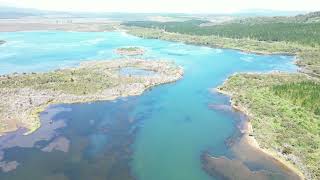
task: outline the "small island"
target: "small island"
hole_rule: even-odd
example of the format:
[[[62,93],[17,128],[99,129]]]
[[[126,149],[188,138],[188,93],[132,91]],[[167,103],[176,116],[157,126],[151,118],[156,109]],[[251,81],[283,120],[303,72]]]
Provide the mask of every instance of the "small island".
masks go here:
[[[4,75],[0,76],[0,135],[9,132],[17,130],[19,128],[25,128],[29,130],[28,134],[40,127],[39,113],[51,104],[68,103],[78,103],[108,100],[112,100],[121,97],[139,95],[145,90],[153,86],[165,83],[173,82],[183,77],[183,69],[171,62],[167,61],[150,61],[139,59],[121,59],[110,61],[93,61],[81,63],[78,67],[62,69],[50,72],[42,73],[28,73]],[[133,68],[155,72],[151,75],[121,75],[121,68]]]
[[[0,45],[1,45],[7,42],[3,40],[0,40]]]
[[[116,54],[123,56],[134,56],[143,55],[145,52],[145,50],[139,47],[122,47],[124,48],[120,48],[116,49]]]

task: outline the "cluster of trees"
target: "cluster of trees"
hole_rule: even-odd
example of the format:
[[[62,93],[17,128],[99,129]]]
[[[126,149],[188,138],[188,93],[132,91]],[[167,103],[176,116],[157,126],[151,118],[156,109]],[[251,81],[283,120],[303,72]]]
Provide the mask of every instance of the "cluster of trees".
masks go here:
[[[180,22],[154,22],[150,21],[130,22],[124,24],[130,26],[135,26],[149,28],[153,28],[162,29],[169,32],[173,32],[185,34],[198,35],[214,35],[224,37],[241,39],[239,38],[246,38],[258,40],[263,41],[277,41],[294,42],[307,45],[314,46],[320,46],[320,23],[299,23],[295,22],[281,23],[277,22],[259,23],[229,23],[217,25],[209,26],[200,26],[200,24],[205,23],[205,21],[195,20]]]
[[[303,107],[313,112],[317,115],[320,115],[320,84],[316,82],[310,81],[305,81],[303,82],[295,83],[291,83],[279,85],[276,85],[272,87],[273,90],[276,95],[289,99],[295,104]]]

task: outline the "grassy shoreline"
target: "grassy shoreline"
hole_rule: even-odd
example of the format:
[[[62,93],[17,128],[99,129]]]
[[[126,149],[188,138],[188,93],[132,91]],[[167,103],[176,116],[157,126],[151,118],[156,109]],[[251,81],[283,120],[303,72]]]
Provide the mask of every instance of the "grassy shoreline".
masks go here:
[[[214,36],[203,36],[183,34],[168,32],[158,29],[135,27],[125,27],[128,33],[142,38],[159,39],[196,45],[207,46],[215,48],[222,48],[239,50],[244,52],[271,55],[276,54],[297,56],[295,63],[300,67],[299,72],[301,73],[287,74],[289,79],[293,82],[300,82],[298,77],[302,76],[316,80],[320,77],[320,52],[318,48],[289,42],[270,42],[247,39],[236,39]],[[302,179],[306,178],[307,179],[319,178],[320,170],[313,164],[305,161],[301,162],[300,158],[304,158],[303,154],[295,153],[294,157],[284,156],[279,149],[272,147],[272,141],[269,145],[264,142],[263,137],[268,137],[261,134],[258,137],[256,133],[249,132],[245,137],[252,146],[273,157],[290,169],[298,174]],[[220,89],[219,92],[229,96],[231,96],[231,102],[232,106],[247,115],[251,119],[247,127],[253,126],[253,131],[259,132],[258,124],[263,124],[258,121],[252,120],[251,108],[247,107],[242,104],[236,106],[235,103],[240,98],[235,95],[233,91],[224,90]],[[273,77],[273,74],[266,74],[267,78]],[[243,87],[237,90],[247,90],[243,84]],[[228,78],[225,83],[222,87],[230,82]],[[283,141],[278,143],[284,145],[287,141]],[[256,94],[251,96],[252,98],[260,96]],[[249,103],[255,104],[255,100]],[[282,80],[280,84],[285,84]],[[273,110],[277,113],[277,108]],[[252,74],[256,76],[260,74]],[[307,154],[310,152],[303,152]],[[319,156],[315,155],[317,159]],[[260,127],[262,129],[266,127]],[[308,157],[312,159],[314,157]]]
[[[319,116],[310,114],[310,111],[303,106],[295,104],[288,99],[280,97],[273,92],[273,87],[279,85],[290,83],[299,83],[309,81],[314,83],[315,79],[303,74],[290,74],[282,73],[260,74],[255,73],[250,74],[237,74],[233,75],[226,80],[224,84],[217,88],[217,91],[231,97],[231,105],[237,110],[247,115],[248,119],[248,123],[244,130],[244,137],[248,143],[254,148],[258,148],[265,153],[273,157],[290,169],[295,172],[303,179],[315,179],[319,178],[319,170],[316,163],[320,160],[320,156],[317,152],[320,144],[320,140],[317,134],[317,129],[320,125],[319,120]],[[311,130],[307,127],[312,127],[315,129]]]
[[[272,157],[281,164],[282,164],[288,169],[296,174],[301,179],[305,179],[305,176],[306,172],[301,171],[301,168],[296,166],[291,162],[287,160],[282,156],[280,155],[278,151],[263,148],[259,145],[259,141],[254,137],[253,133],[254,133],[250,118],[249,118],[241,128],[242,135],[241,139],[243,140],[240,140],[246,143],[246,144],[262,152],[271,157]],[[230,103],[233,109],[240,112],[244,114],[248,117],[250,117],[250,113],[251,114],[249,110],[243,106],[239,105],[235,105],[236,97],[231,94],[233,93],[226,91],[217,88],[215,91],[219,93],[230,97]]]
[[[168,32],[158,29],[145,28],[137,27],[123,27],[126,31],[128,33],[139,37],[151,39],[159,39],[177,42],[180,42],[188,44],[206,46],[214,48],[231,49],[237,50],[248,53],[260,54],[267,55],[288,55],[297,57],[296,64],[300,67],[302,72],[313,76],[320,77],[320,53],[319,48],[290,42],[273,42],[261,41],[250,39],[235,39],[211,35],[209,36],[204,36],[183,34]]]
[[[48,105],[64,103],[80,103],[107,100],[112,100],[121,97],[139,95],[149,88],[161,84],[173,82],[183,77],[183,72],[182,68],[168,61],[150,61],[139,59],[121,59],[112,61],[97,61],[83,62],[79,67],[63,69],[45,73],[15,74],[1,76],[0,79],[0,134],[16,130],[21,127],[27,128],[29,131],[26,133],[31,133],[40,127],[39,115]],[[157,74],[150,76],[126,75],[120,75],[120,69],[129,67],[153,71]]]

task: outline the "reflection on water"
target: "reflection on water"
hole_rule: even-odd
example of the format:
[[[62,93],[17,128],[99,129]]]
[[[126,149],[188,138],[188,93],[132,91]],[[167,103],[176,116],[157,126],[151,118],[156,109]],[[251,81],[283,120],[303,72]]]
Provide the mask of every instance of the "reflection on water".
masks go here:
[[[290,177],[282,166],[244,146],[236,146],[241,135],[236,133],[240,118],[238,114],[233,113],[229,106],[229,98],[215,93],[211,93],[210,89],[219,85],[230,75],[236,72],[281,70],[294,71],[295,67],[292,63],[292,57],[284,58],[277,56],[266,56],[245,54],[230,50],[213,49],[168,42],[159,40],[150,40],[133,37],[122,33],[83,33],[61,32],[18,32],[14,33],[0,33],[0,39],[11,41],[20,40],[26,44],[45,44],[64,48],[42,48],[38,46],[29,45],[23,49],[8,43],[5,49],[0,48],[4,53],[17,53],[14,58],[2,59],[0,63],[0,74],[16,71],[44,71],[57,68],[62,64],[69,65],[78,63],[82,60],[91,59],[109,59],[115,55],[110,54],[116,48],[126,46],[136,46],[147,47],[148,51],[145,56],[154,59],[164,59],[173,60],[184,68],[185,74],[183,79],[175,83],[158,86],[138,97],[132,97],[111,102],[101,102],[66,105],[57,105],[49,107],[46,111],[41,113],[41,128],[31,135],[23,136],[24,130],[8,134],[0,138],[0,169],[0,179],[11,180],[90,180],[124,180],[128,179],[151,180],[205,180],[218,179],[222,176],[232,178],[232,173],[239,172],[239,177],[265,178],[274,177]],[[208,175],[203,169],[203,160],[201,156],[205,150],[217,159],[209,159],[212,165],[205,167],[216,170]],[[153,73],[133,69],[123,69],[124,75],[130,74]],[[95,42],[90,45],[85,44],[91,40]],[[250,61],[241,60],[252,56]],[[95,41],[98,38],[103,38],[103,41]],[[72,44],[76,44],[77,48],[73,48]]]

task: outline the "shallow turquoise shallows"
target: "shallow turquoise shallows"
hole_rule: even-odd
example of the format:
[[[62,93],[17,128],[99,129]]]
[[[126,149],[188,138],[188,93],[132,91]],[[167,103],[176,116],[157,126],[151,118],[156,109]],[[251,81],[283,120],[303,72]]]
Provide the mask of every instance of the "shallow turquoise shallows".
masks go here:
[[[178,82],[155,87],[140,96],[125,98],[121,98],[116,101],[66,105],[53,105],[40,115],[44,125],[48,121],[64,124],[53,128],[49,125],[43,126],[35,133],[30,136],[39,140],[30,147],[20,146],[18,141],[26,141],[19,131],[0,138],[0,150],[4,153],[4,161],[17,161],[19,164],[16,170],[5,173],[0,173],[0,179],[71,179],[75,180],[84,179],[128,179],[134,177],[140,180],[202,180],[215,179],[202,170],[201,155],[205,150],[216,156],[223,156],[232,157],[231,153],[226,145],[226,140],[236,133],[239,114],[223,110],[209,108],[209,105],[229,105],[229,99],[210,90],[223,83],[226,78],[236,72],[268,72],[273,70],[288,71],[296,71],[296,67],[293,63],[293,57],[285,56],[272,56],[249,54],[233,50],[208,48],[158,40],[143,39],[117,32],[98,33],[70,32],[16,32],[12,33],[0,33],[0,38],[8,42],[0,47],[0,74],[4,74],[16,72],[41,72],[76,65],[81,61],[92,60],[112,60],[120,57],[113,53],[116,48],[127,46],[140,46],[146,49],[146,54],[142,57],[152,60],[165,59],[174,61],[185,69],[185,77]],[[63,137],[70,141],[68,152],[57,151],[45,152],[41,150],[58,137]],[[16,144],[9,147],[4,146],[14,135],[17,140]],[[263,167],[252,167],[256,170],[263,170]],[[45,134],[47,138],[40,139]]]

